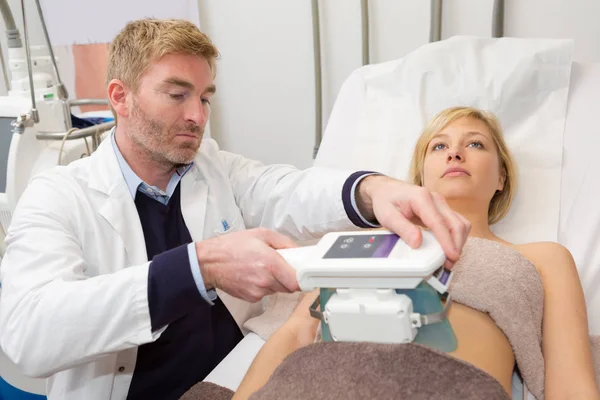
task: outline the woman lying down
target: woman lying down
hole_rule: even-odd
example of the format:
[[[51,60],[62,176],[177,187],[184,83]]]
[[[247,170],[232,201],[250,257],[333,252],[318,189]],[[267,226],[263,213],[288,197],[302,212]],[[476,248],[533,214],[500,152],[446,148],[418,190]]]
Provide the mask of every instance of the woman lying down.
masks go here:
[[[415,148],[411,170],[414,182],[444,196],[450,206],[469,220],[472,228],[460,261],[454,268],[455,273],[450,289],[454,301],[448,316],[458,342],[456,350],[446,354],[419,344],[314,343],[320,322],[309,315],[308,308],[318,294],[306,295],[286,322],[272,335],[259,352],[236,393],[233,399],[381,399],[510,399],[512,375],[516,363],[529,390],[538,399],[600,399],[592,353],[597,354],[596,346],[590,344],[585,302],[576,267],[568,250],[556,243],[512,244],[494,235],[489,226],[507,215],[516,187],[514,162],[504,141],[499,123],[493,115],[472,108],[451,108],[439,113],[426,127]],[[201,384],[190,390],[184,397],[192,399]]]

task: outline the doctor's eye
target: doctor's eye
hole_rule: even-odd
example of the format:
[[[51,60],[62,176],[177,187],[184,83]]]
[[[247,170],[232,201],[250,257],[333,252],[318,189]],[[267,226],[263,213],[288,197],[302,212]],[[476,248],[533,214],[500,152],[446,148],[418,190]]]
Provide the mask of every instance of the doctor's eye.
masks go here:
[[[171,93],[173,94],[169,94],[169,97],[174,100],[183,100],[185,96],[184,94],[176,93]]]
[[[203,104],[211,105],[210,100],[205,98],[202,98],[201,100]]]

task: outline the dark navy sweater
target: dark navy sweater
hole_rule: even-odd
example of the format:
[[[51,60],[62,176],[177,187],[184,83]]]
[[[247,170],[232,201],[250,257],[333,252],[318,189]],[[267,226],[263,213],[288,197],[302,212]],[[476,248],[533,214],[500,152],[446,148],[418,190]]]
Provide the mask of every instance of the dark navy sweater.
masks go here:
[[[143,229],[148,258],[151,262],[148,280],[148,294],[152,331],[168,326],[157,341],[140,346],[129,394],[127,399],[177,399],[196,383],[203,380],[243,337],[236,323],[220,299],[216,299],[212,307],[201,297],[191,272],[187,246],[192,240],[183,219],[180,203],[179,184],[166,206],[138,191],[135,202]]]

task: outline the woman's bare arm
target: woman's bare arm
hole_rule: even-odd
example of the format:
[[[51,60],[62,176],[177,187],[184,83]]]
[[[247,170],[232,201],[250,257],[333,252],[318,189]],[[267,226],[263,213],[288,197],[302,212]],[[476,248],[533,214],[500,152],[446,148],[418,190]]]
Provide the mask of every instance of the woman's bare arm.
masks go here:
[[[288,355],[300,348],[308,345],[314,342],[317,329],[320,321],[311,317],[308,311],[309,307],[318,295],[318,291],[313,293],[305,295],[290,318],[269,339],[261,349],[252,363],[243,380],[235,394],[233,400],[247,399],[252,394],[261,388],[268,380],[274,371]]]
[[[575,263],[569,251],[561,245],[554,243],[536,243],[527,246],[527,254],[523,254],[533,261],[539,271],[544,289],[544,305],[542,346],[545,362],[545,399],[600,399],[600,395],[596,384],[591,349],[585,300]]]

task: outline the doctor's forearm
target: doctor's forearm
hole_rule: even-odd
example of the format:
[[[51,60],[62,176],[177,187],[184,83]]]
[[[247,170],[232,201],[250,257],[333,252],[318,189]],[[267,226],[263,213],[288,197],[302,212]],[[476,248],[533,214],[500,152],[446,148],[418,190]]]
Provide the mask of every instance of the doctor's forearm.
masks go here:
[[[156,331],[180,318],[192,310],[207,305],[196,285],[190,264],[188,245],[183,245],[155,256],[149,267],[148,280],[148,301],[152,330]]]
[[[229,154],[225,159],[226,163],[231,166],[230,177],[235,198],[247,228],[262,227],[280,232],[297,240],[311,240],[327,232],[351,229],[355,227],[366,228],[379,227],[370,223],[371,218],[364,218],[357,209],[353,189],[356,189],[355,181],[360,180],[364,175],[373,173],[369,171],[355,171],[313,167],[302,171],[284,166],[263,166]]]

